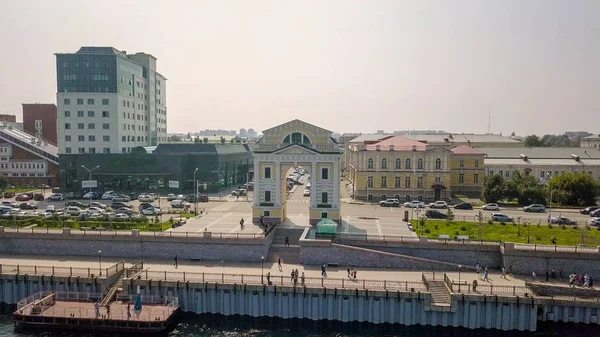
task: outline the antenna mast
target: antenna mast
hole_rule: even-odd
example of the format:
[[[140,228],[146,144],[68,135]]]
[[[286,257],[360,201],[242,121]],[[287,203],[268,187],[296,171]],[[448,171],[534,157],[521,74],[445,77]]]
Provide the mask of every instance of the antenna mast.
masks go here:
[[[491,112],[488,112],[488,128],[487,133],[490,134],[491,134]]]

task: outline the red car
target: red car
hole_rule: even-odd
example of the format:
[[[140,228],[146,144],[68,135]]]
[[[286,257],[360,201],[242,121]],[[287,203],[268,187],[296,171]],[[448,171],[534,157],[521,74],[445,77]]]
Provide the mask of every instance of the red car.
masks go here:
[[[18,201],[29,201],[30,199],[30,197],[26,194],[20,194],[16,196],[15,200]]]

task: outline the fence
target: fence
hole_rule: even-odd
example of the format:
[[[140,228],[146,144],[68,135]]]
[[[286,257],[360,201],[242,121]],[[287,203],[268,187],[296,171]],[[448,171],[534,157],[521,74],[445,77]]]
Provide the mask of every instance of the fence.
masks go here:
[[[120,262],[110,267],[101,269],[99,268],[65,267],[47,266],[42,266],[16,265],[0,264],[0,275],[5,274],[47,276],[80,277],[92,277],[96,276],[105,277],[109,277],[114,275],[124,269],[124,262]]]
[[[478,281],[476,286],[465,281],[458,282],[453,280],[445,279],[446,284],[448,285],[452,293],[480,294],[499,295],[527,296],[533,293],[528,287],[524,286],[496,285],[488,284],[482,284]]]
[[[343,233],[338,233],[333,236],[328,237],[335,243],[343,243],[349,241],[377,242],[396,243],[420,243],[421,241],[419,237],[408,236],[410,237],[395,235],[382,235]],[[469,245],[492,246],[497,246],[502,242],[495,242],[472,240],[460,240],[442,239],[428,238],[425,244],[428,243],[441,243],[449,245]]]
[[[139,235],[143,236],[162,237],[181,237],[204,238],[209,237],[223,239],[264,239],[265,235],[264,233],[250,233],[246,232],[242,233],[214,232],[193,232],[171,231],[140,231]],[[82,230],[71,230],[68,234],[75,235],[89,235],[112,236],[132,236],[132,230],[81,229]],[[5,227],[0,232],[1,236],[2,231],[8,233],[39,234],[62,235],[64,234],[62,229],[55,229],[31,227],[27,228],[18,227],[14,228]]]
[[[515,250],[527,250],[531,251],[554,252],[563,252],[586,253],[600,253],[599,249],[596,247],[571,246],[549,245],[525,244],[521,244],[515,243]]]
[[[427,289],[423,282],[415,281],[385,280],[373,280],[359,279],[355,281],[350,279],[320,277],[304,277],[304,284],[299,276],[296,284],[290,276],[247,275],[241,274],[182,272],[155,271],[145,270],[139,276],[145,279],[155,281],[187,281],[203,283],[240,284],[261,285],[266,284],[270,281],[272,285],[283,286],[293,286],[297,285],[309,287],[339,288],[346,289],[358,289],[398,291],[426,291]]]

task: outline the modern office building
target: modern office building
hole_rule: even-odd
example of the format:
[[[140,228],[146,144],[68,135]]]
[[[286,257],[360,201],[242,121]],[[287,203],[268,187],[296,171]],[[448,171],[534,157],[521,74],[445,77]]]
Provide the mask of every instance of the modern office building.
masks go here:
[[[144,53],[129,54],[111,47],[82,47],[75,53],[56,53],[57,72],[58,133],[59,154],[131,153],[132,149],[141,146],[155,146],[167,139],[166,77],[157,72],[155,56]]]
[[[57,145],[57,106],[54,104],[41,104],[38,103],[34,104],[23,104],[23,130],[39,139],[46,141],[54,145]]]
[[[234,189],[248,181],[252,180],[253,163],[251,153],[247,144],[162,143],[157,146],[149,147],[136,147],[126,154],[60,154],[59,159],[61,170],[61,191],[82,191],[82,180],[89,180],[88,171],[82,165],[91,168],[99,166],[92,174],[92,180],[97,180],[99,190],[113,190],[123,192],[142,192],[153,191],[167,193],[192,193],[194,189],[194,179],[200,184],[206,184],[207,189],[199,188],[200,192],[217,192],[225,188]]]

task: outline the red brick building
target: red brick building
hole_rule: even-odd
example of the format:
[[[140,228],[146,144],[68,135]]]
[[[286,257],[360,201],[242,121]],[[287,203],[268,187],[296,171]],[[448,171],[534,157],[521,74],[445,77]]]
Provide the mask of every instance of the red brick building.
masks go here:
[[[55,145],[57,144],[57,106],[54,104],[23,104],[23,129],[28,133]]]

